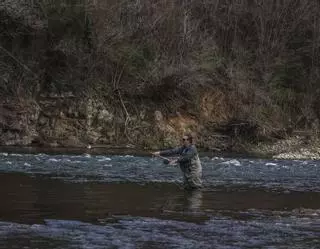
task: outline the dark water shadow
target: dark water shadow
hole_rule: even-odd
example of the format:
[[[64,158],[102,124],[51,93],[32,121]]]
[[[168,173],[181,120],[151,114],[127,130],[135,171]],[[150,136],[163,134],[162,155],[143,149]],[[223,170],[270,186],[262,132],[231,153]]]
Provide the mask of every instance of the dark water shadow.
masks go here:
[[[102,219],[111,222],[116,220],[117,216],[152,217],[198,222],[204,221],[217,214],[250,210],[273,210],[320,209],[320,192],[274,192],[259,188],[228,188],[220,187],[190,192],[183,190],[174,184],[164,183],[147,183],[142,185],[134,183],[70,183],[41,176],[33,176],[15,173],[0,173],[1,186],[0,191],[0,220],[27,223],[42,223],[45,219],[76,220],[90,222],[95,222]]]

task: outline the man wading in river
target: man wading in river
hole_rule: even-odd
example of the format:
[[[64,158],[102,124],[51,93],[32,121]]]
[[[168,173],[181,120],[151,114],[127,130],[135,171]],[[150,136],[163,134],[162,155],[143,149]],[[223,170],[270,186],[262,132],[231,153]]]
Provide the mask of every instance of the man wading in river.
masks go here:
[[[166,156],[179,155],[179,158],[174,160],[170,160],[169,163],[171,165],[178,163],[183,174],[184,186],[185,189],[196,189],[201,188],[202,184],[202,179],[201,181],[202,173],[202,168],[198,153],[196,148],[193,142],[193,138],[190,134],[183,136],[182,141],[183,145],[174,149],[154,152],[153,155],[158,156]]]

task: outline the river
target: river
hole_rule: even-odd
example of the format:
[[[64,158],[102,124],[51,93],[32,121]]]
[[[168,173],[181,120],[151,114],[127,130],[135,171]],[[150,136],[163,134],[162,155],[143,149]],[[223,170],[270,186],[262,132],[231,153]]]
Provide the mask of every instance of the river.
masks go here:
[[[119,155],[57,154],[28,154],[0,153],[0,248],[100,248],[143,248],[147,249],[170,248],[215,248],[219,249],[256,248],[274,249],[279,248],[302,249],[320,249],[320,161],[296,160],[280,160],[241,158],[202,157],[204,188],[200,191],[187,192],[181,189],[181,176],[178,168],[163,164],[162,160],[146,156]]]

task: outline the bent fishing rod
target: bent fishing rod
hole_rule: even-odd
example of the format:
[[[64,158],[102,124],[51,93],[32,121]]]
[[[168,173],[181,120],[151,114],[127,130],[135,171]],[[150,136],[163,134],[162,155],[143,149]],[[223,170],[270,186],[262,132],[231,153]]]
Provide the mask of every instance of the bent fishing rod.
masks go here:
[[[160,155],[156,155],[154,154],[152,155],[160,158],[164,160],[164,164],[170,164],[170,162],[173,162],[171,161],[178,159],[176,158],[172,159],[165,157],[164,157]],[[175,165],[174,163],[173,165]]]

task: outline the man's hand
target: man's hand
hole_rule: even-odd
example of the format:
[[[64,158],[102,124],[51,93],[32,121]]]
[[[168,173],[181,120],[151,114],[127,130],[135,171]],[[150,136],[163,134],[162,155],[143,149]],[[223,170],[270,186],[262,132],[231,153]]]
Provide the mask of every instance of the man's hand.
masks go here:
[[[169,165],[176,165],[177,163],[177,159],[173,159],[175,160],[170,160]]]

